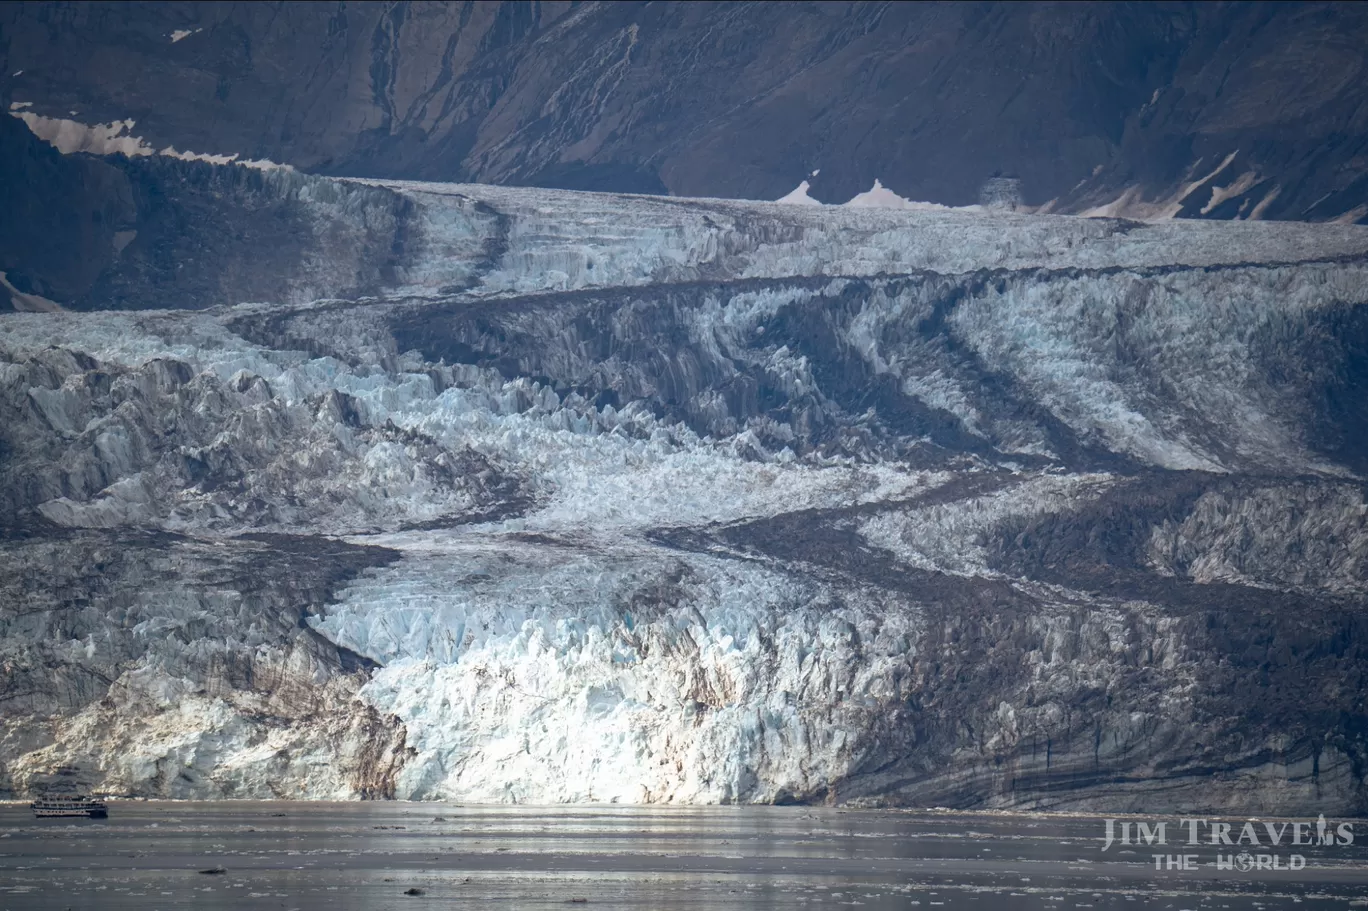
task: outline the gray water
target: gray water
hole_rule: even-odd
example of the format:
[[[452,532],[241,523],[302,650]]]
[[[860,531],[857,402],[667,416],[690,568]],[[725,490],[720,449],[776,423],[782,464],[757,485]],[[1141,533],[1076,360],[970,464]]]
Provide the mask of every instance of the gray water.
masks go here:
[[[50,909],[285,909],[338,911],[384,909],[573,907],[710,911],[760,908],[963,909],[1312,909],[1368,906],[1368,826],[1360,821],[1353,846],[1301,849],[1308,863],[1303,871],[1216,871],[1214,848],[1174,846],[1169,851],[1195,853],[1201,866],[1193,872],[1154,870],[1153,848],[1102,848],[1103,823],[1100,818],[800,808],[478,807],[407,803],[114,802],[108,820],[35,820],[23,806],[0,806],[0,910],[35,911]]]

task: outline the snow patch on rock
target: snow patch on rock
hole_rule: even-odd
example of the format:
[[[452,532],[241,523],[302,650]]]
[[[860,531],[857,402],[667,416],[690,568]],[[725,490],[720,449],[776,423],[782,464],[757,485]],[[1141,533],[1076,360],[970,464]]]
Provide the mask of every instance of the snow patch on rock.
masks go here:
[[[150,156],[155,154],[185,160],[202,161],[217,165],[234,164],[261,170],[286,169],[293,170],[292,166],[279,164],[265,159],[256,160],[240,159],[238,154],[224,155],[178,151],[171,145],[159,151],[143,139],[132,134],[136,121],[127,119],[105,124],[88,125],[72,119],[45,117],[24,109],[29,103],[12,103],[10,113],[23,121],[37,137],[47,142],[63,154],[83,153],[95,155],[108,155],[119,154],[128,157]]]

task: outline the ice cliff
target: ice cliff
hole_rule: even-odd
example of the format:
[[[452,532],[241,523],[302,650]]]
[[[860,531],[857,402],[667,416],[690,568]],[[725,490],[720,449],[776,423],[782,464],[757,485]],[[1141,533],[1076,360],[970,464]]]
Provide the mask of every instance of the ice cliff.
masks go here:
[[[204,164],[170,163],[182,177],[167,212],[221,206],[179,284],[154,283],[149,247],[67,313],[0,313],[0,790],[16,796],[63,785],[167,797],[391,797],[480,801],[875,802],[956,806],[1350,812],[1368,809],[1367,628],[1368,227],[1278,223],[1145,223],[987,212],[849,209],[433,184],[335,181],[288,172],[225,175]],[[265,212],[294,226],[270,252],[236,228]]]

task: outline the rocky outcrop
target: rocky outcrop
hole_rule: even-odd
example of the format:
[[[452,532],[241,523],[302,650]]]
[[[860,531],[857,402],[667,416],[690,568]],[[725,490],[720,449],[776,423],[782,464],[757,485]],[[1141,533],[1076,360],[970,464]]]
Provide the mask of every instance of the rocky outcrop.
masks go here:
[[[0,309],[50,309],[48,302],[69,302],[85,294],[116,259],[118,245],[126,242],[137,221],[129,180],[116,164],[87,156],[64,156],[32,135],[22,123],[11,118],[0,118],[0,166],[8,177],[0,187],[0,203],[7,215],[0,222],[0,271],[5,272],[5,282],[0,285]],[[29,300],[19,294],[39,298],[27,307]]]
[[[383,189],[317,179],[293,171],[223,167],[162,157],[139,158],[63,155],[30,134],[19,122],[7,117],[0,125],[0,152],[10,179],[0,189],[9,214],[0,229],[0,271],[5,272],[7,285],[0,285],[0,298],[15,310],[199,308],[250,300],[309,301],[324,297],[369,295],[394,284],[394,272],[408,232],[405,200]]]
[[[316,173],[776,200],[808,178],[815,198],[842,203],[879,181],[906,198],[961,205],[977,202],[981,185],[999,171],[1019,176],[1025,204],[1063,210],[1215,218],[1364,219],[1368,203],[1363,76],[1368,18],[1354,3],[1019,5],[836,3],[749,4],[505,2],[304,4],[138,3],[11,4],[0,12],[0,80],[28,115],[91,125],[127,122],[146,148],[274,160]]]

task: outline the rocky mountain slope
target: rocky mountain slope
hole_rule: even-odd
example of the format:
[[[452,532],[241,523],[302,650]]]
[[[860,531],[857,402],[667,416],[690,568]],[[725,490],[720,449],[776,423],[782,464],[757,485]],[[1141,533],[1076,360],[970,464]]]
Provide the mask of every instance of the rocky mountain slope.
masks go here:
[[[118,168],[163,214],[198,210],[176,278],[142,264],[162,246],[129,241],[80,312],[0,313],[0,790],[18,796],[66,785],[174,797],[398,797],[509,801],[820,801],[993,807],[1351,813],[1368,811],[1368,613],[1367,441],[1368,227],[1264,222],[1134,221],[977,211],[856,209],[392,181],[352,181],[153,158]],[[249,231],[275,227],[272,255],[254,259]]]
[[[85,148],[75,124],[105,126],[96,145],[271,159],[318,173],[775,200],[813,173],[813,194],[825,202],[843,202],[878,180],[906,198],[959,205],[975,202],[984,181],[998,171],[1021,178],[1025,204],[1074,213],[1098,207],[1117,215],[1176,214],[1197,218],[1364,219],[1368,208],[1368,98],[1364,92],[1368,14],[1360,4],[1182,3],[1044,4],[501,2],[402,3],[9,3],[0,8],[0,92],[48,136]]]

